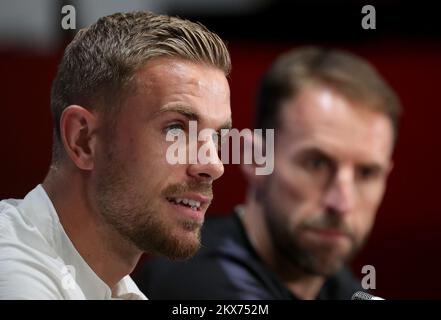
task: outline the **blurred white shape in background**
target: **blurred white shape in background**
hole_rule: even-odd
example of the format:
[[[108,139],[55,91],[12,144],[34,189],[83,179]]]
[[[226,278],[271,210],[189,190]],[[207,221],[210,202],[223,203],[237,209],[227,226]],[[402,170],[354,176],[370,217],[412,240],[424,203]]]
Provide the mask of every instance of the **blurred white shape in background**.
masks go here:
[[[75,0],[78,15],[77,22],[77,27],[80,28],[87,26],[93,23],[103,16],[109,15],[116,12],[127,12],[141,10],[149,10],[159,14],[160,13],[165,14],[167,11],[169,0],[123,0],[125,1],[117,0]]]
[[[235,15],[252,13],[260,9],[264,6],[272,2],[272,0],[169,0],[170,4],[170,8],[174,12],[192,15],[224,15],[231,14]]]
[[[48,51],[57,46],[66,34],[61,25],[62,16],[61,9],[64,5],[73,5],[76,11],[76,26],[77,30],[94,22],[100,17],[117,12],[126,12],[138,10],[149,10],[155,13],[189,15],[221,15],[250,13],[271,2],[271,0],[123,0],[67,0],[63,1],[57,0],[0,0],[0,50],[15,49],[43,51]]]
[[[0,0],[0,48],[18,48],[42,50],[50,48],[57,38],[59,33],[56,27],[55,19],[58,8],[57,2],[50,0],[36,0],[32,1],[26,0]]]

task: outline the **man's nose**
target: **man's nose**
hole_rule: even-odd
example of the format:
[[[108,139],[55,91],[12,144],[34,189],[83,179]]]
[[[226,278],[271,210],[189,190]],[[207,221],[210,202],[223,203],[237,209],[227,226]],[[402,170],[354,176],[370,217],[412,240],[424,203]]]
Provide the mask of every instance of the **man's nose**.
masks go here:
[[[221,160],[218,155],[214,139],[209,138],[203,141],[203,143],[205,150],[209,149],[209,157],[206,157],[206,152],[200,152],[199,148],[202,146],[199,146],[198,151],[198,155],[196,163],[190,164],[189,165],[187,170],[189,175],[195,178],[200,179],[213,181],[217,179],[224,174],[224,166]]]
[[[327,189],[324,200],[325,206],[333,212],[340,214],[346,214],[354,208],[356,199],[355,189],[354,182],[354,175],[352,171],[348,169],[344,169],[337,171],[333,179]]]
[[[193,177],[200,179],[213,181],[217,179],[224,174],[224,167],[221,161],[220,160],[216,163],[212,163],[204,164],[200,163],[194,164],[190,164],[188,168],[188,174]]]

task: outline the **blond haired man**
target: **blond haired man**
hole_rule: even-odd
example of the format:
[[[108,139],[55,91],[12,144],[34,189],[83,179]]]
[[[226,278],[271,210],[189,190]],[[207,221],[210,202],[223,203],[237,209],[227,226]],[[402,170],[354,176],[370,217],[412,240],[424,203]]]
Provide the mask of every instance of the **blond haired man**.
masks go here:
[[[223,163],[171,165],[166,162],[166,133],[177,128],[185,131],[189,120],[197,120],[199,129],[210,128],[217,130],[231,126],[229,87],[226,77],[230,69],[229,53],[221,39],[201,25],[176,18],[145,12],[113,14],[80,31],[66,49],[52,87],[51,104],[54,121],[54,142],[52,163],[46,179],[21,200],[7,200],[0,202],[0,299],[145,299],[129,276],[144,251],[173,258],[184,258],[193,255],[200,246],[200,229],[212,197],[212,182],[223,174]],[[182,202],[176,199],[191,199],[192,206]]]

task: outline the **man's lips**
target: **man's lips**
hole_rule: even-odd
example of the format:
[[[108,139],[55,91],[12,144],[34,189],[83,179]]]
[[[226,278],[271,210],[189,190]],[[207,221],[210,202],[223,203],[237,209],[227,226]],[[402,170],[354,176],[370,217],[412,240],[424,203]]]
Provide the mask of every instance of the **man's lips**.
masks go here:
[[[179,205],[186,206],[196,211],[199,211],[207,209],[210,203],[211,203],[212,197],[206,196],[202,194],[198,193],[186,193],[175,196],[170,196],[166,197],[168,201],[176,205]]]
[[[192,220],[196,221],[201,224],[202,224],[204,220],[204,216],[207,209],[210,204],[212,198],[198,193],[185,193],[178,196],[170,196],[166,197],[167,202],[172,206],[173,212],[177,214],[182,217],[185,217]]]
[[[344,237],[348,237],[348,234],[345,232],[339,229],[333,228],[311,228],[307,230],[309,230],[315,233],[321,235],[319,236],[325,237],[331,239],[336,239]]]

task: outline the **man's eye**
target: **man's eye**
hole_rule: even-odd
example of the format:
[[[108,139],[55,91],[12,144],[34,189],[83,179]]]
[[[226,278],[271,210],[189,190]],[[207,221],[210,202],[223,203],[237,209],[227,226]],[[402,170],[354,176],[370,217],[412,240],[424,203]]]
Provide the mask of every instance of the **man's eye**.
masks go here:
[[[325,159],[318,157],[316,158],[311,158],[306,160],[305,162],[305,166],[308,170],[315,171],[319,171],[324,169],[327,168],[328,164],[328,163]]]
[[[371,179],[376,177],[379,173],[379,170],[374,169],[376,168],[366,167],[362,167],[357,170],[357,174],[360,179],[365,180]]]
[[[165,129],[166,133],[179,134],[183,132],[184,132],[184,126],[182,124],[178,123],[168,125]]]

